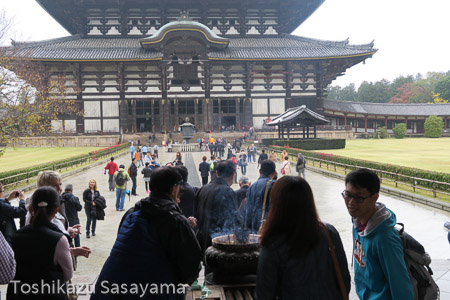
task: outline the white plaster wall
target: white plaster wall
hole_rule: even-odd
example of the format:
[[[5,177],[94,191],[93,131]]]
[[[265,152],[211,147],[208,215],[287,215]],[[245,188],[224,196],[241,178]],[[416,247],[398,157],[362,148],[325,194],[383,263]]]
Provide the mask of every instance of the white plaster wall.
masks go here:
[[[100,101],[85,101],[84,104],[84,116],[87,117],[99,117],[101,116],[100,105]]]
[[[91,132],[100,131],[101,129],[101,120],[99,119],[88,119],[90,120],[85,120],[85,132]]]
[[[119,119],[104,119],[103,122],[103,131],[106,132],[119,132]]]
[[[253,126],[256,128],[261,128],[263,126],[264,120],[265,119],[267,118],[265,117],[253,117]]]
[[[63,128],[63,124],[62,122],[64,121],[60,120],[52,120],[51,123],[52,131],[55,132],[61,132]]]
[[[253,114],[268,114],[268,112],[267,99],[252,99],[252,104]]]
[[[119,108],[118,101],[103,101],[103,116],[106,117],[118,117],[119,115]]]
[[[76,131],[76,120],[66,120],[65,123],[65,131],[67,132],[71,132],[75,133]]]
[[[280,114],[284,112],[285,110],[285,100],[280,98],[275,98],[277,99],[270,99],[270,114]]]
[[[99,96],[97,95],[85,95],[83,92],[83,100],[93,99],[95,100],[99,98]],[[106,99],[104,98],[112,99],[116,99],[119,97],[116,95],[102,95],[101,98]]]

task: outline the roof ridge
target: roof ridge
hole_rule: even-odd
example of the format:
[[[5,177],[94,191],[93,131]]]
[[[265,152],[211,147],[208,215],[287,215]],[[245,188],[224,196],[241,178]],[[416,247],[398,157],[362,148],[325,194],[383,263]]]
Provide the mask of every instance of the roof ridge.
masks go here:
[[[39,41],[21,42],[12,41],[12,46],[17,47],[28,47],[41,46],[53,44],[61,42],[76,40],[81,39],[81,35],[77,34],[73,35],[62,37],[51,39]]]
[[[386,106],[394,105],[398,105],[403,106],[410,105],[410,106],[414,105],[421,106],[426,106],[431,104],[434,105],[450,105],[450,103],[387,103],[385,102],[381,103],[371,102],[351,101],[344,100],[330,99],[324,99],[325,101],[329,101],[336,102],[352,104],[367,105],[378,105],[376,106],[383,105],[388,105]]]
[[[298,40],[302,41],[315,43],[324,45],[331,46],[346,48],[349,48],[357,50],[376,50],[378,49],[373,49],[374,44],[374,40],[367,44],[349,44],[349,38],[346,39],[341,41],[336,41],[319,39],[307,37],[299,36],[291,34],[282,34],[281,36],[286,38]]]

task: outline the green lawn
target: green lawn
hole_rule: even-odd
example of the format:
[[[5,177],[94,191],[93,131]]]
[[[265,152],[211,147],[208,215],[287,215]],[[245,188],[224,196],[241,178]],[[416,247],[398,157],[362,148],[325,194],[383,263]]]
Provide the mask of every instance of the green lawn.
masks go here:
[[[103,147],[41,147],[39,148],[7,148],[3,156],[0,156],[0,172],[2,172],[38,165],[45,163],[64,159],[87,153],[91,151],[100,149]]]
[[[450,173],[450,138],[439,138],[435,139],[427,138],[407,138],[403,139],[375,139],[353,140],[346,140],[346,149],[328,150],[318,150],[317,152],[337,154],[337,155],[361,159],[405,166],[427,170]]]

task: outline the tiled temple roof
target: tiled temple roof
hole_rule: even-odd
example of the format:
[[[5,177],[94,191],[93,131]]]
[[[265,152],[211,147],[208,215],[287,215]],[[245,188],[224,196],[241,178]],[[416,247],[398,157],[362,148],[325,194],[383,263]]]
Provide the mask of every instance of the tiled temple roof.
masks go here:
[[[271,122],[267,123],[267,125],[271,126],[287,124],[293,122],[300,122],[306,119],[313,120],[317,124],[322,124],[320,125],[328,124],[330,121],[323,116],[307,108],[306,105],[302,105],[302,106],[290,108],[283,113],[273,118]]]
[[[318,59],[364,56],[370,57],[377,50],[373,48],[373,43],[365,45],[349,45],[348,40],[340,42],[325,41],[289,35],[282,35],[278,36],[230,38],[230,45],[224,50],[210,50],[208,54],[210,59],[250,60],[269,59],[289,60]],[[38,42],[22,43],[14,43],[15,48],[9,48],[15,50],[17,56],[29,57],[38,60],[80,60],[84,61],[97,60],[140,60],[159,59],[163,57],[160,52],[142,48],[139,42],[140,38],[101,38],[97,37],[85,38],[77,35]]]
[[[336,100],[324,99],[323,104],[325,110],[352,113],[374,115],[387,115],[410,116],[428,116],[432,115],[445,116],[450,116],[450,103],[446,104],[401,104],[379,103],[356,102]]]

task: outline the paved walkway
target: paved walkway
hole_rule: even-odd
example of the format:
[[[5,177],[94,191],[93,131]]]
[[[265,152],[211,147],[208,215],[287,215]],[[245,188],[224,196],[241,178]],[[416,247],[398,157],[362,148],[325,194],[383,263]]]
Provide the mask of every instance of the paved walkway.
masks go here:
[[[433,259],[432,267],[437,281],[442,291],[441,299],[450,299],[450,246],[447,241],[446,233],[443,229],[444,222],[450,218],[448,214],[430,208],[381,195],[379,200],[383,202],[397,214],[397,221],[405,223],[406,231],[412,235],[423,244]],[[81,173],[64,179],[63,185],[70,183],[74,185],[74,194],[81,198],[82,193],[88,186],[89,179],[93,178],[97,180],[100,192],[107,200],[106,219],[97,223],[96,236],[86,240],[84,229],[81,239],[81,244],[92,248],[92,254],[88,259],[79,257],[78,266],[73,279],[74,283],[93,283],[97,277],[114,244],[119,223],[124,213],[115,211],[115,192],[108,192],[108,175],[104,175],[103,166],[97,166]],[[351,264],[351,250],[352,244],[350,219],[340,194],[344,187],[343,181],[326,177],[307,171],[307,179],[313,190],[319,215],[323,221],[333,224],[340,233],[349,262]],[[201,181],[199,177],[198,166],[203,155],[208,153],[185,153],[183,159],[190,173],[189,182],[194,186],[199,186]],[[142,177],[139,173],[137,184],[137,197],[126,198],[125,209],[131,208],[135,202],[146,196]],[[247,168],[247,175],[254,182],[259,176],[256,164],[250,164]],[[161,147],[159,162],[164,163],[175,160],[175,153],[165,153]],[[116,159],[116,163],[128,166],[130,162],[130,155],[124,155]],[[79,214],[83,229],[87,221],[83,209]],[[357,299],[352,286],[351,299]],[[3,296],[7,286],[0,286]],[[82,296],[78,299],[88,299],[88,296]],[[231,188],[238,189],[238,185],[234,184]],[[238,176],[242,175],[239,170]]]

